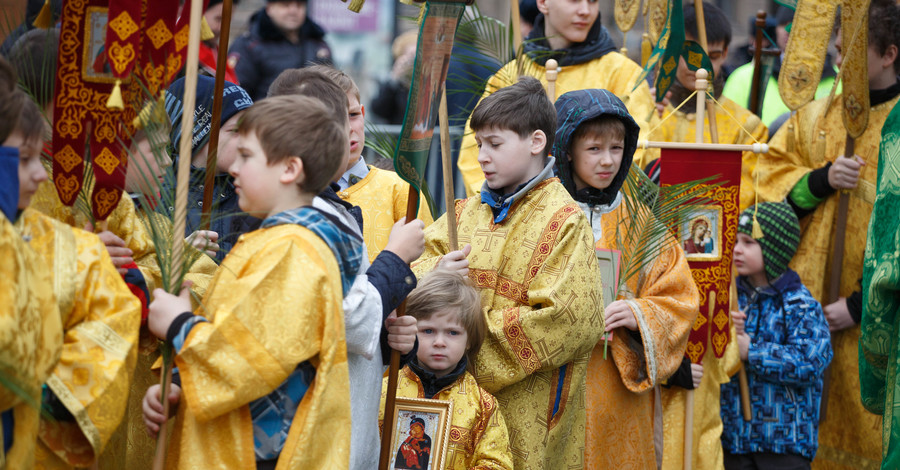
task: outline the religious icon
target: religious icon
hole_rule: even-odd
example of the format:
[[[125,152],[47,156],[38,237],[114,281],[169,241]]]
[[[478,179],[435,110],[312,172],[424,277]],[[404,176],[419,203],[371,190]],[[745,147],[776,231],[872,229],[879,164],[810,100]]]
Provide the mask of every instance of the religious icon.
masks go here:
[[[681,228],[681,242],[688,261],[711,261],[718,260],[721,256],[721,242],[722,224],[721,208],[713,207],[698,206],[691,214],[683,224]]]
[[[85,38],[83,56],[82,79],[88,82],[111,83],[115,81],[107,56],[105,41],[108,21],[108,12],[106,8],[98,7],[89,7],[85,19]]]
[[[398,397],[396,401],[394,429],[392,435],[392,459],[388,468],[402,470],[427,470],[443,468],[449,435],[452,406],[451,401],[403,398]]]

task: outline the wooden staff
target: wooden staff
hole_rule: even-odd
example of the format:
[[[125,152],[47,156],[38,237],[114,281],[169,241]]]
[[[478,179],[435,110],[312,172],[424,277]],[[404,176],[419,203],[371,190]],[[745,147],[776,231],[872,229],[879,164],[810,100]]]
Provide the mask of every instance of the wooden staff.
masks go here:
[[[707,90],[711,84],[706,80],[709,75],[703,78],[708,83],[702,88],[695,88],[698,94],[698,101],[700,101],[700,96],[702,93],[703,101],[707,102],[709,125],[712,143],[718,143],[718,138],[715,108],[715,102],[705,98]],[[694,0],[695,10],[698,32],[698,40],[704,52],[708,54],[708,46],[703,5],[703,0]],[[698,133],[702,134],[701,130],[703,121],[703,115],[698,114],[697,119],[701,125],[698,129]],[[702,143],[702,140],[698,142]]]
[[[209,230],[212,207],[212,202],[217,171],[217,155],[221,118],[224,87],[224,76],[227,69],[227,56],[228,40],[230,33],[230,26],[232,14],[232,0],[223,0],[222,17],[217,56],[214,90],[214,97],[211,120],[211,125],[205,176],[201,218],[201,230]],[[225,235],[219,233],[220,237]]]
[[[447,100],[446,85],[442,94],[439,109],[439,118],[442,160],[444,191],[448,232],[449,250],[454,251],[458,250],[458,241],[457,228],[455,216],[455,192],[454,187],[452,157],[450,147],[449,122]]]
[[[701,147],[706,150],[751,152],[759,154],[768,152],[769,146],[765,143],[743,144],[723,144],[705,144]],[[656,148],[663,149],[695,150],[699,147],[695,143],[679,142],[651,141],[640,139],[637,145],[638,149]]]
[[[183,104],[184,102],[179,155],[190,156],[196,95],[197,79],[199,68],[199,50],[202,10],[202,1],[192,0],[190,10],[189,38],[186,65],[186,71]],[[181,290],[180,281],[182,277],[185,226],[187,213],[187,200],[191,158],[179,158],[177,173],[176,193],[171,262],[169,292],[176,294]],[[163,425],[160,429],[153,464],[153,470],[162,470],[166,459],[167,443],[167,426]],[[169,408],[168,392],[171,386],[171,358],[163,367],[160,396],[164,410],[162,414],[168,418]]]
[[[392,451],[391,446],[391,439],[394,427],[394,414],[398,381],[400,358],[400,352],[392,349],[390,357],[383,424],[379,464],[379,470],[388,470]],[[419,198],[419,194],[415,187],[410,184],[408,195],[408,201],[405,220],[407,224],[415,219]],[[405,315],[406,300],[404,300],[397,309],[397,317]]]
[[[514,47],[515,47],[516,56],[523,42],[521,32],[521,19],[519,7],[519,0],[510,0],[510,18],[512,30]]]
[[[760,115],[761,110],[759,99],[759,95],[761,86],[760,79],[762,72],[762,68],[761,59],[763,35],[767,13],[760,9],[756,15],[756,19],[755,24],[756,28],[755,41],[755,48],[753,58],[754,67],[753,71],[750,96],[749,109],[755,115]]]
[[[746,371],[742,362],[738,374],[742,412],[744,420],[749,422],[752,418],[752,412],[749,394],[749,385]],[[732,281],[730,289],[730,310],[735,311],[739,310],[737,291],[737,277],[735,271],[732,274]],[[731,322],[731,318],[729,314],[729,322]]]
[[[558,62],[554,59],[548,59],[545,64],[545,71],[547,82],[547,93],[551,103],[555,103],[556,97],[556,82],[558,74]]]

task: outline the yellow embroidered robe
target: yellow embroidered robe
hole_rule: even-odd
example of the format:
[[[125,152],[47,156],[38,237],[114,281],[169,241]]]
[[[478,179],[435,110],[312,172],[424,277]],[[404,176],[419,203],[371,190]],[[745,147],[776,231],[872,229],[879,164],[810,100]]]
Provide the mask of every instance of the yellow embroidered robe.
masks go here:
[[[717,359],[709,347],[703,359],[704,374],[699,387],[694,390],[694,402],[692,448],[693,468],[714,470],[723,468],[723,454],[721,440],[723,426],[720,414],[720,390],[721,384],[727,383],[740,367],[740,360],[736,341],[731,340],[728,344],[722,357]],[[684,468],[683,461],[685,414],[685,402],[688,391],[676,386],[662,389],[663,425],[663,460],[662,469],[667,470],[680,470]],[[736,338],[736,331],[731,326],[731,337]]]
[[[370,262],[374,261],[378,254],[386,247],[392,227],[398,221],[405,218],[408,200],[409,184],[404,181],[394,172],[369,166],[369,173],[360,181],[344,190],[337,192],[340,198],[361,208],[363,216],[363,235]],[[434,221],[425,199],[421,197],[417,218],[423,221],[427,227]]]
[[[443,470],[513,470],[513,465],[509,445],[509,437],[503,414],[500,410],[496,398],[479,386],[474,376],[467,372],[455,382],[437,393],[432,399],[451,401],[453,405],[453,414],[451,420],[448,446]],[[400,371],[398,379],[397,397],[412,398],[425,398],[423,386],[418,376],[407,366]],[[383,420],[387,387],[387,377],[383,381],[379,420],[380,426]]]
[[[158,340],[143,326],[138,341],[138,357],[125,415],[119,428],[112,436],[100,460],[100,469],[115,470],[125,468],[132,470],[151,469],[155,449],[155,440],[150,438],[144,430],[141,403],[148,387],[160,381],[156,373],[151,372],[151,367],[159,357]],[[124,195],[108,219],[108,229],[121,238],[133,253],[133,259],[143,275],[151,296],[154,289],[162,286],[162,276],[155,245],[151,236],[149,215],[153,217],[153,222],[161,233],[171,233],[171,222],[158,214],[147,214],[143,211],[138,211],[130,197]],[[88,222],[85,215],[62,204],[52,183],[48,182],[41,185],[29,206],[77,228],[84,227]],[[193,283],[192,290],[195,298],[202,298],[218,266],[209,256],[198,256],[185,278]]]
[[[46,383],[74,417],[74,422],[41,419],[36,468],[67,468],[89,466],[99,456],[123,417],[136,357],[136,345],[140,320],[140,302],[130,291],[114,267],[103,244],[96,235],[70,227],[32,209],[26,209],[15,226],[29,240],[29,244],[52,269],[54,287],[65,333],[61,359]]]
[[[49,269],[44,262],[22,239],[21,235],[4,216],[0,216],[0,280],[0,375],[19,386],[31,399],[32,404],[24,400],[18,395],[0,384],[0,411],[12,410],[14,422],[12,446],[6,454],[0,449],[0,469],[33,469],[39,424],[39,409],[42,385],[50,375],[58,362],[63,343],[61,319],[53,290],[52,277]]]
[[[752,144],[757,141],[763,143],[768,141],[768,130],[758,117],[725,96],[719,98],[719,103],[716,107],[716,115],[718,142],[728,144]],[[694,112],[686,113],[678,111],[659,125],[651,136],[651,140],[670,142],[688,142],[692,143],[696,141],[696,116]],[[744,152],[742,156],[742,169],[740,195],[740,211],[754,204],[754,178],[757,159],[763,157],[752,152]],[[644,154],[644,161],[634,160],[642,169],[650,162],[646,157],[658,158],[659,150],[655,149]],[[708,114],[704,119],[704,142],[709,143],[713,142],[709,131]],[[666,114],[671,113],[673,109],[670,105],[666,110]]]
[[[677,370],[682,361],[690,330],[698,314],[699,295],[682,248],[673,241],[637,278],[629,279],[626,285],[635,296],[619,297],[627,301],[637,320],[641,344],[624,328],[617,329],[607,347],[607,358],[604,360],[604,340],[595,346],[588,365],[587,386],[587,416],[585,462],[588,468],[646,469],[655,467],[654,434],[662,434],[662,429],[654,429],[656,408],[653,388]],[[620,202],[617,207],[601,216],[602,238],[596,241],[596,248],[617,249],[616,230],[628,230],[631,216],[624,203]]]
[[[255,468],[254,441],[248,403],[268,394],[278,387],[301,362],[309,360],[316,369],[315,378],[299,404],[278,463],[277,469],[347,469],[349,462],[350,398],[343,316],[341,276],[333,254],[323,240],[305,228],[291,224],[262,229],[241,236],[218,271],[203,302],[204,308],[196,310],[211,321],[195,324],[175,360],[182,379],[182,397],[173,428],[166,469],[226,468]]]
[[[867,412],[861,405],[858,362],[859,325],[832,334],[834,357],[831,367],[826,414],[819,427],[819,447],[814,464],[815,468],[878,468],[881,457],[881,417]],[[835,160],[844,150],[846,132],[842,123],[842,99],[839,95],[828,107],[827,99],[816,100],[797,111],[773,137],[768,155],[760,163],[760,200],[783,200],[804,174]],[[867,164],[861,168],[858,185],[850,194],[847,227],[839,295],[845,297],[860,288],[865,247],[876,188],[878,155],[882,125],[900,97],[870,108],[867,130],[855,141],[855,151]],[[836,193],[820,203],[813,213],[801,220],[802,232],[799,248],[790,264],[814,297],[824,305],[828,304],[829,294],[830,265],[839,195]],[[824,154],[820,154],[818,139],[820,130],[825,132]],[[793,150],[789,142],[792,133]]]
[[[460,248],[469,242],[473,247],[469,258],[469,277],[481,291],[483,308],[489,327],[488,335],[475,361],[476,377],[479,384],[498,399],[506,420],[516,469],[583,468],[585,376],[590,353],[602,334],[604,322],[598,267],[593,248],[593,236],[582,211],[571,198],[557,178],[551,178],[538,184],[511,207],[507,219],[494,225],[492,211],[476,197],[456,202],[455,211]],[[441,256],[449,252],[447,237],[447,218],[446,214],[425,230],[426,250],[413,270],[420,277],[433,269]]]
[[[640,66],[625,56],[617,52],[610,52],[597,59],[580,64],[560,68],[555,84],[557,98],[568,91],[593,88],[601,88],[606,89],[620,97],[641,129],[641,139],[646,138],[645,134],[658,120],[655,110],[655,103],[646,83],[641,83],[635,90],[635,85],[640,77],[642,70]],[[457,166],[466,185],[467,195],[471,196],[480,191],[484,177],[477,159],[478,150],[473,133],[467,121]],[[518,82],[517,60],[513,60],[503,67],[488,80],[482,99],[500,89]],[[523,67],[523,73],[538,79],[546,86],[546,69],[525,57]],[[638,150],[633,158],[636,162],[641,161],[642,150]]]

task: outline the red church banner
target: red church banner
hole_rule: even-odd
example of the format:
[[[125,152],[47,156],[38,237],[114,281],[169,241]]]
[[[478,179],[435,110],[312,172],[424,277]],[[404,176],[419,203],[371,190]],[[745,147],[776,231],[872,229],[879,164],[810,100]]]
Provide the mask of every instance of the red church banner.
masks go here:
[[[691,331],[686,352],[692,363],[700,363],[711,346],[715,357],[722,357],[729,340],[729,290],[732,279],[732,253],[736,238],[739,203],[741,168],[741,151],[661,149],[661,185],[666,186],[711,177],[711,185],[719,182],[719,186],[702,185],[696,190],[697,196],[710,199],[709,204],[697,205],[688,218],[676,229],[678,238],[684,249],[695,282],[700,292],[700,311]]]

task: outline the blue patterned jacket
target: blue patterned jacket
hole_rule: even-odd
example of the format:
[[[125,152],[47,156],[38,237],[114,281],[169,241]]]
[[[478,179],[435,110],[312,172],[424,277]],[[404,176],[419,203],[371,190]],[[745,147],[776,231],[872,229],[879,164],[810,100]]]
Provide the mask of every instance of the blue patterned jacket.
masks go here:
[[[745,329],[751,339],[745,366],[748,377],[753,420],[746,422],[742,416],[738,381],[736,377],[721,386],[721,415],[723,422],[722,444],[725,450],[733,454],[767,452],[798,455],[812,460],[817,450],[819,410],[823,386],[823,374],[833,356],[828,325],[819,302],[814,299],[794,271],[788,270],[768,287],[757,289],[749,285],[742,275],[739,279],[739,305],[747,316]]]

